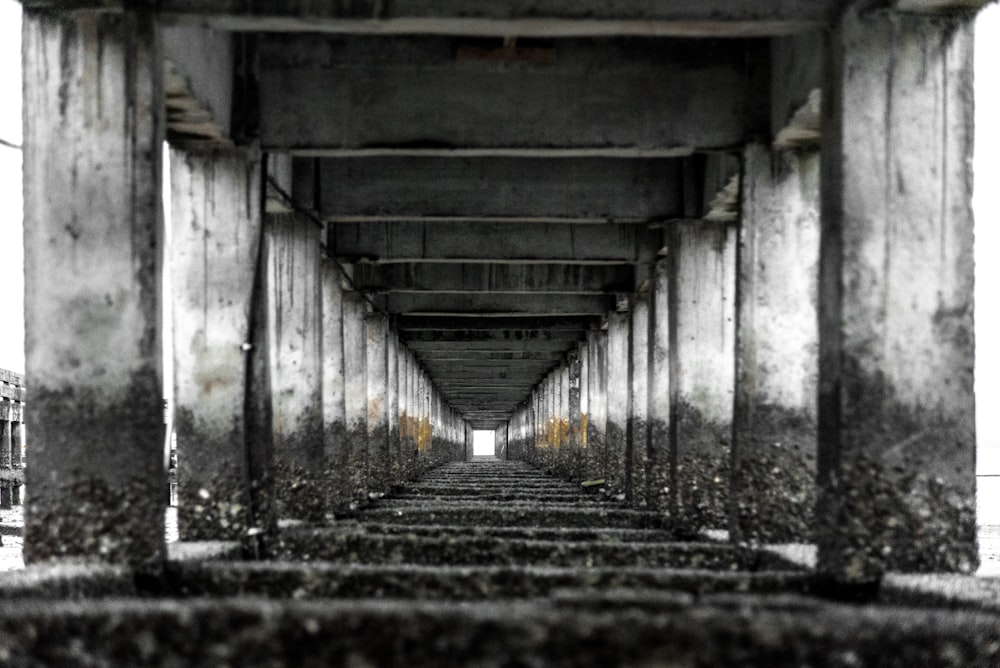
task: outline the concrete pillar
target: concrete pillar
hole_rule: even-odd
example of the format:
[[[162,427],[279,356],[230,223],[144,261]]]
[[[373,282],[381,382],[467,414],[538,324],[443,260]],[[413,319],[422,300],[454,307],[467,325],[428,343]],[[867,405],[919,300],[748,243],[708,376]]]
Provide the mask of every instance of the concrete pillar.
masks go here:
[[[627,435],[629,414],[630,376],[630,352],[629,348],[630,314],[626,311],[612,313],[608,315],[606,390],[607,394],[606,459],[606,490],[611,497],[621,500],[625,499],[627,484]]]
[[[588,370],[588,408],[586,478],[590,480],[604,479],[606,474],[606,448],[607,406],[607,334],[599,330],[592,330],[587,333],[587,348],[589,357]]]
[[[819,246],[819,152],[783,152],[775,154],[762,145],[751,145],[745,150],[741,218],[737,256],[737,298],[736,371],[730,507],[730,531],[734,539],[767,542],[811,542],[816,495],[816,402],[818,367],[818,342],[817,305]]]
[[[178,525],[180,540],[239,540],[254,524],[245,417],[246,389],[252,303],[261,232],[260,187],[260,164],[257,155],[239,150],[195,152],[171,151],[172,241],[170,263],[172,293],[174,428],[178,444]]]
[[[159,569],[164,556],[164,513],[166,501],[162,446],[161,309],[162,222],[163,65],[157,22],[151,12],[41,11],[25,10],[23,19],[25,296],[26,370],[31,382],[32,409],[27,415],[32,444],[24,555],[28,563],[65,556],[120,563],[151,571]]]
[[[274,469],[275,495],[279,517],[319,522],[325,519],[323,412],[322,401],[320,258],[318,231],[313,223],[298,214],[268,214],[265,221],[264,248],[266,268],[265,289],[267,302],[268,356],[270,368],[274,439]]]
[[[395,333],[390,329],[387,340],[387,382],[386,403],[388,426],[389,464],[389,481],[390,487],[400,484],[403,480],[402,469],[402,451],[398,417],[400,412],[401,396],[399,390],[400,386],[399,341]]]
[[[346,436],[344,441],[348,470],[350,474],[349,487],[350,497],[356,501],[366,498],[368,490],[368,451],[366,353],[365,321],[369,306],[357,292],[344,291],[342,305],[343,313],[344,383]]]
[[[649,355],[648,417],[649,429],[649,503],[651,508],[661,513],[667,513],[670,509],[671,471],[670,424],[670,328],[668,283],[669,279],[669,260],[665,258],[656,262],[652,274],[652,290],[650,298]]]
[[[407,454],[407,478],[411,479],[416,475],[418,460],[418,437],[419,431],[417,417],[418,408],[417,393],[417,374],[418,368],[416,359],[410,351],[406,350],[405,355],[407,370],[406,374],[407,382],[406,426],[407,432],[406,442]]]
[[[671,265],[669,291],[670,304],[671,430],[672,489],[677,493],[671,514],[678,530],[695,534],[706,529],[724,529],[727,525],[727,505],[733,403],[735,312],[735,226],[726,222],[696,221],[674,222],[668,232]]]
[[[629,502],[635,507],[646,507],[649,502],[649,476],[648,471],[650,462],[648,424],[649,368],[650,349],[649,344],[649,303],[650,297],[649,292],[635,295],[632,304],[630,330],[630,395],[627,439],[628,451],[628,483]]]
[[[365,322],[366,340],[367,420],[368,463],[371,486],[370,492],[385,494],[390,490],[390,458],[387,392],[388,372],[388,351],[389,325],[387,317],[380,313],[369,313]]]
[[[345,399],[344,310],[344,295],[341,270],[332,259],[322,258],[320,276],[322,320],[322,389],[324,458],[327,466],[324,475],[327,493],[328,509],[335,513],[348,510],[352,497],[352,489],[347,431]]]
[[[970,572],[976,570],[973,288],[973,216],[971,211],[973,119],[973,14],[946,17],[862,11],[850,7],[830,34],[823,102],[820,315],[818,569],[836,580],[861,583],[876,581],[886,570]]]
[[[584,423],[582,401],[582,390],[585,386],[584,370],[584,359],[579,348],[569,353],[567,361],[568,433],[567,454],[565,476],[571,480],[578,481],[582,479],[583,438]]]

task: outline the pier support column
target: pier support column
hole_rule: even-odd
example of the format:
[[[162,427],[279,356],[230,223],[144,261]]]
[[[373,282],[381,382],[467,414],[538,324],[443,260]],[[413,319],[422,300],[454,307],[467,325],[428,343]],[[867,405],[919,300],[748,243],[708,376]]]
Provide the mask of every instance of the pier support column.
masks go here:
[[[608,317],[606,389],[607,395],[606,457],[606,481],[605,488],[611,498],[624,499],[627,487],[627,436],[629,413],[631,355],[629,350],[630,336],[630,315],[627,311],[610,313]]]
[[[629,503],[637,507],[646,507],[649,502],[649,467],[650,461],[648,423],[649,381],[649,360],[650,356],[649,339],[649,293],[635,295],[632,302],[630,329],[630,388],[628,431]]]
[[[606,478],[606,450],[607,402],[607,334],[599,330],[590,330],[587,334],[587,347],[589,359],[588,368],[588,408],[587,431],[586,480],[596,480]]]
[[[368,491],[368,448],[366,359],[367,361],[365,327],[368,305],[358,292],[344,291],[343,299],[344,388],[346,437],[344,442],[349,475],[349,496],[356,502],[365,498]]]
[[[323,258],[321,262],[322,354],[322,389],[324,458],[327,465],[324,476],[327,487],[328,509],[335,513],[349,510],[351,499],[350,463],[348,455],[345,394],[344,320],[342,274],[340,269],[332,259]]]
[[[325,519],[323,414],[322,397],[320,271],[320,252],[317,229],[312,222],[298,214],[267,214],[265,228],[265,245],[268,351],[274,434],[274,481],[278,515],[282,518],[321,522]]]
[[[819,152],[781,152],[774,154],[763,145],[751,145],[745,151],[741,217],[737,255],[737,299],[736,370],[730,508],[730,531],[734,539],[767,542],[812,542],[816,493],[816,402],[818,367],[817,299],[819,254]]]
[[[876,581],[886,570],[971,572],[976,569],[973,284],[972,144],[973,140],[973,15],[947,17],[860,11],[850,7],[829,36],[823,107],[820,314],[818,569],[835,580],[860,583]]]
[[[733,403],[735,291],[735,225],[723,222],[692,220],[672,224],[669,230],[670,278],[668,290],[670,301],[671,432],[672,489],[676,491],[675,504],[671,514],[677,529],[694,534],[706,529],[724,529],[727,525],[727,504]]]
[[[163,66],[157,22],[152,12],[25,11],[23,25],[25,294],[26,370],[31,382],[32,409],[27,415],[32,441],[32,461],[28,473],[31,492],[26,511],[24,560],[31,563],[64,556],[126,564],[147,571],[159,570],[164,557],[165,479],[162,448],[163,421],[160,316],[161,312],[162,220]]]
[[[390,329],[388,333],[387,344],[387,383],[386,406],[388,426],[389,468],[389,481],[390,487],[401,484],[404,479],[402,472],[402,451],[398,417],[400,410],[400,376],[399,351],[400,343],[395,333]]]
[[[180,540],[239,540],[253,524],[245,417],[247,360],[253,292],[261,229],[259,159],[248,152],[234,150],[197,153],[173,151],[171,158],[172,209],[171,284],[173,300],[174,428],[178,442],[178,525]]]
[[[566,475],[570,480],[581,481],[585,441],[584,440],[585,416],[582,405],[582,398],[585,394],[586,388],[585,383],[584,356],[578,348],[569,353],[567,367],[568,399],[568,419],[569,423],[568,432]]]
[[[387,394],[388,350],[389,324],[386,316],[380,313],[369,313],[365,322],[366,339],[367,421],[368,458],[371,487],[369,491],[378,494],[384,494],[389,491],[391,466],[390,462]]]
[[[669,260],[665,258],[656,262],[652,274],[652,290],[650,298],[649,355],[649,401],[648,405],[649,439],[649,504],[655,510],[664,514],[670,510],[671,473],[670,422],[670,324],[668,283],[669,279]]]

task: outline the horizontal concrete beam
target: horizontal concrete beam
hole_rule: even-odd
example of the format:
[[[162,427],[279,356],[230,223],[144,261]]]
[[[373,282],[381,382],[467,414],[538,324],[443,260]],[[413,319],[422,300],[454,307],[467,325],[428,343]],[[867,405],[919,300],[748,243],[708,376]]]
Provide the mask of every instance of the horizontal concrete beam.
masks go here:
[[[547,263],[556,261],[577,264],[613,264],[651,262],[661,247],[661,230],[651,230],[639,225],[622,224],[578,225],[555,224],[434,222],[403,221],[378,223],[329,223],[328,228],[328,252],[350,262],[368,261],[381,263],[426,262]]]
[[[605,159],[451,158],[402,156],[319,160],[320,212],[325,219],[359,222],[365,220],[444,218],[497,218],[534,221],[544,220],[653,221],[681,216],[681,161],[668,159],[627,160]]]
[[[480,2],[473,0],[437,2],[430,0],[395,0],[390,3],[368,0],[345,3],[280,0],[256,4],[253,11],[237,0],[159,0],[156,4],[167,18],[205,23],[222,29],[261,32],[289,31],[374,34],[432,34],[540,37],[601,37],[625,35],[650,36],[713,36],[746,37],[785,34],[827,24],[831,8],[837,4],[832,0],[786,0],[735,2],[728,0],[678,0],[651,3],[647,0],[576,0],[572,2],[541,0]],[[123,0],[24,0],[26,6],[105,5]]]
[[[462,352],[500,353],[523,352],[564,352],[573,347],[577,341],[582,340],[582,336],[573,341],[536,339],[514,340],[489,340],[468,342],[435,340],[427,341],[417,341],[409,340],[405,343],[411,350],[419,355],[435,351],[447,353]]]
[[[567,347],[584,338],[584,332],[575,330],[526,329],[522,330],[506,329],[478,329],[456,330],[451,329],[438,331],[428,330],[416,330],[408,332],[401,332],[401,337],[411,349],[430,342],[447,344],[452,347],[445,350],[461,350],[462,346],[481,344],[495,345],[495,344],[512,346],[511,350],[516,351],[519,344],[530,342],[556,342]]]
[[[632,265],[506,264],[459,263],[399,263],[380,265],[361,263],[354,267],[354,284],[361,291],[391,291],[517,292],[603,293],[631,291],[634,282],[634,271]]]
[[[755,41],[562,40],[544,62],[497,62],[469,57],[462,43],[446,38],[343,38],[271,35],[260,39],[261,144],[265,149],[292,150],[300,155],[331,156],[409,154],[484,155],[678,157],[696,150],[742,145],[748,130],[768,129],[767,96],[753,94],[756,86],[766,87],[766,70],[746,67],[748,62],[767,63],[766,45]]]
[[[531,360],[545,360],[553,363],[562,359],[564,355],[562,351],[556,352],[495,352],[461,351],[447,350],[449,351],[423,351],[420,356],[425,365],[429,365],[434,362],[448,362],[489,361]]]
[[[590,329],[597,319],[591,317],[569,317],[565,316],[490,318],[449,317],[431,316],[399,316],[396,321],[396,332],[459,330],[467,331],[480,330],[528,330],[541,329],[553,331],[566,331],[575,332]]]
[[[476,314],[483,313],[511,315],[522,314],[580,314],[601,315],[614,307],[613,298],[606,295],[590,295],[545,293],[525,294],[497,293],[445,293],[431,292],[395,293],[376,296],[372,299],[378,306],[391,314]]]

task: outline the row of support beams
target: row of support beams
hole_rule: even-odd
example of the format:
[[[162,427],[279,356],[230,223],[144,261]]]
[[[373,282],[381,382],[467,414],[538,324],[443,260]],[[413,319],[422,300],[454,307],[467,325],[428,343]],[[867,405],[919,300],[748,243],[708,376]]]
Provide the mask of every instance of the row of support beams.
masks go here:
[[[968,16],[939,18],[849,8],[827,36],[823,102],[821,234],[819,269],[817,516],[814,522],[821,572],[842,582],[871,583],[888,569],[969,571],[975,567],[971,175],[971,24]],[[164,559],[160,384],[160,148],[163,139],[162,68],[155,16],[144,12],[25,12],[25,210],[27,366],[34,383],[28,421],[34,444],[25,544],[29,562],[71,555],[156,570]],[[683,507],[695,494],[685,484],[684,448],[695,443],[726,459],[719,397],[753,385],[705,363],[715,385],[685,377],[693,336],[725,341],[729,321],[697,299],[717,331],[697,327],[694,300],[715,276],[732,276],[741,328],[750,309],[747,272],[726,269],[726,257],[735,257],[736,223],[676,223],[669,232],[667,278],[671,492],[688,529],[717,522],[721,511],[710,493],[704,507]],[[441,121],[442,134],[417,139],[490,152],[525,129],[482,122],[486,108],[466,110],[439,89],[420,90],[444,103],[441,116],[426,104],[396,105],[397,94],[414,96],[430,72],[405,69],[408,44],[402,40],[397,51],[372,55],[356,79],[358,97],[331,96],[337,101],[366,99],[364,109],[333,107],[338,119],[366,119],[346,128],[295,111],[264,118],[264,135],[298,137],[318,152],[368,150],[372,140],[413,146],[417,114]],[[289,272],[256,274],[250,313],[252,338],[247,369],[246,429],[274,450],[247,448],[253,504],[274,480],[274,462],[314,462],[317,455],[291,447],[312,398],[289,405],[280,396],[285,360],[303,360],[284,321],[298,321],[290,303],[302,271],[320,272],[319,260],[276,265],[275,242],[294,244],[267,221],[263,228],[264,261],[256,266]],[[639,454],[626,429],[638,396],[635,313],[609,313],[603,369],[605,396],[587,397],[588,415],[605,402],[604,483],[635,502],[635,470],[618,452]],[[415,389],[417,463],[464,455],[466,431],[425,372],[407,362]],[[572,371],[564,366],[550,372],[530,401],[510,418],[535,438],[558,419],[555,443],[564,444],[562,421],[571,415]],[[633,125],[623,145],[610,129],[602,150],[675,151],[688,131],[713,141],[734,128],[723,119],[686,127],[682,112],[643,135]],[[722,90],[748,85],[745,73],[732,71],[731,46],[717,45],[700,76]],[[580,91],[573,44],[568,43],[547,92],[559,96]],[[701,114],[707,102],[720,103],[702,82],[688,97],[652,78],[642,86],[694,102],[686,114]],[[495,72],[527,94],[541,86],[541,64]],[[272,103],[281,70],[278,39],[266,46],[263,85]],[[480,88],[462,86],[464,72],[492,66],[448,62],[441,79],[473,96]],[[333,48],[315,76],[288,77],[289,88],[325,80],[345,53]],[[570,150],[588,150],[594,137],[556,135],[544,136]],[[657,96],[647,105],[629,104],[662,119],[673,103]],[[662,70],[679,74],[674,84],[691,80],[674,52]],[[759,326],[744,342],[764,351],[769,330]],[[405,108],[398,136],[387,136],[398,115],[364,112]],[[737,96],[740,144],[750,106]],[[600,104],[604,120],[585,125],[607,130],[615,108]],[[695,257],[709,258],[698,272],[678,270]],[[369,361],[364,353],[366,447]],[[747,398],[747,407],[772,403],[771,394]],[[631,92],[627,66],[611,73]],[[739,530],[752,536],[754,516],[741,517]],[[565,471],[565,459],[557,452],[546,455],[553,466]],[[338,146],[308,133],[336,131]],[[655,255],[617,261],[653,263]],[[710,483],[733,489],[729,476]],[[655,134],[666,125],[677,137]],[[746,210],[740,226],[755,224]],[[731,293],[716,287],[714,301]],[[322,322],[317,312],[302,322]]]
[[[963,20],[848,13],[828,44],[834,56],[826,81],[823,153],[776,153],[751,145],[744,155],[741,222],[674,223],[667,232],[668,258],[654,269],[650,329],[643,324],[645,296],[635,298],[631,314],[608,313],[606,332],[592,332],[583,351],[588,360],[588,478],[603,478],[607,489],[640,505],[651,489],[665,489],[674,526],[687,532],[728,527],[736,539],[818,542],[821,572],[841,582],[870,583],[887,570],[969,572],[975,565],[971,215],[967,153],[971,142],[970,96],[970,26]],[[545,399],[551,375],[531,405],[519,408],[510,421],[520,438],[513,452],[523,452],[545,432],[552,409]],[[647,460],[642,462],[641,400],[645,390],[650,440]],[[620,435],[623,414],[631,419],[630,435]],[[666,435],[669,443],[664,457],[655,444]],[[819,199],[819,165],[823,165],[824,197]],[[651,368],[649,387],[636,380]],[[604,424],[603,453],[596,448]],[[868,135],[885,132],[884,142]]]

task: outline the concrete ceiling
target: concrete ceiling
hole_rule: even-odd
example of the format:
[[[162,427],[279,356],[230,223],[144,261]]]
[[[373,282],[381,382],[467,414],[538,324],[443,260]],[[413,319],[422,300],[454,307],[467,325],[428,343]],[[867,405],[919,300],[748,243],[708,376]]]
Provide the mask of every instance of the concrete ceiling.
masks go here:
[[[177,26],[164,30],[167,57],[183,80],[174,106],[189,113],[187,97],[206,101],[196,114],[215,116],[219,130],[201,138],[214,141],[226,133],[237,142],[256,141],[273,156],[272,171],[299,202],[327,223],[326,252],[353,269],[355,285],[392,316],[400,338],[414,352],[447,400],[478,429],[499,425],[615,306],[620,295],[644,288],[650,264],[664,253],[664,229],[672,220],[703,217],[719,206],[729,216],[740,149],[749,138],[771,136],[776,103],[793,108],[807,97],[819,70],[792,38],[783,75],[773,77],[774,37],[822,29],[838,2],[817,0],[648,2],[639,0],[490,2],[426,0],[323,2],[275,1],[249,10],[238,0],[157,0],[158,8]],[[192,124],[172,127],[177,143],[200,139]]]

